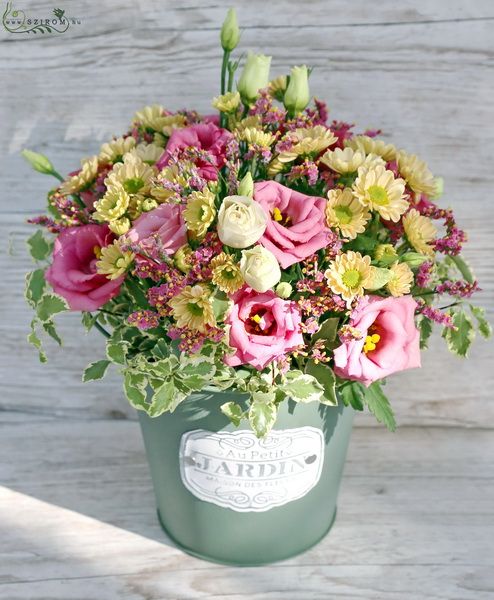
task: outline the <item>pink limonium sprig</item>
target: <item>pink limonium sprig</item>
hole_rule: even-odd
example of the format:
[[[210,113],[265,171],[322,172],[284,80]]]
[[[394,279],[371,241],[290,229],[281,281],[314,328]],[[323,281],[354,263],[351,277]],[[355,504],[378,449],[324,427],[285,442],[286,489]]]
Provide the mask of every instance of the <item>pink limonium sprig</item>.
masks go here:
[[[160,322],[159,314],[151,310],[139,310],[130,314],[127,318],[127,322],[131,325],[136,327],[142,330],[146,330],[158,327]]]
[[[448,328],[454,328],[454,326],[451,315],[448,314],[437,308],[431,306],[425,303],[424,299],[417,299],[418,306],[417,309],[417,313],[421,314],[436,323]]]

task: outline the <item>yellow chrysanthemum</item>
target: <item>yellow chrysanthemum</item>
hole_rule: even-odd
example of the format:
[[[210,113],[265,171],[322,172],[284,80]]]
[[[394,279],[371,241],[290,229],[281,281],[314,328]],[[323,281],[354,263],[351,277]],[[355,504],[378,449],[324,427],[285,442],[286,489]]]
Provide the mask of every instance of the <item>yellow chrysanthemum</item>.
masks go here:
[[[268,168],[268,174],[271,178],[275,176],[282,171],[284,167],[283,163],[279,161],[277,157],[276,157],[269,163]]]
[[[192,267],[189,258],[192,253],[192,248],[187,244],[178,249],[173,256],[173,260],[176,267],[181,271],[186,274],[190,271]]]
[[[155,164],[159,159],[163,153],[163,148],[153,143],[148,144],[146,143],[141,143],[131,150],[128,154],[135,156],[141,160],[145,163],[151,166]]]
[[[98,156],[93,156],[93,157],[81,160],[81,170],[76,175],[72,176],[61,184],[60,188],[61,194],[70,194],[79,192],[89,185],[96,177],[98,170]]]
[[[385,164],[383,159],[380,156],[373,154],[366,156],[362,150],[355,150],[349,147],[343,149],[337,148],[333,150],[329,150],[321,157],[320,161],[333,170],[341,174],[352,173],[357,172],[358,168],[364,165],[370,166],[374,164]]]
[[[242,286],[244,282],[239,266],[230,255],[223,252],[211,260],[212,278],[213,283],[222,291],[226,293],[233,293],[238,290]]]
[[[233,133],[238,135],[246,129],[249,128],[261,128],[261,120],[259,115],[252,115],[242,119],[234,125]]]
[[[354,239],[359,233],[363,233],[367,224],[370,219],[370,213],[353,195],[352,191],[348,188],[342,189],[333,189],[328,192],[328,199],[325,210],[326,218],[326,222],[329,227],[338,229],[345,238]]]
[[[357,135],[345,141],[345,146],[357,150],[363,151],[366,155],[373,154],[380,156],[387,162],[394,160],[397,152],[396,147],[392,144],[387,143],[383,140],[363,135]]]
[[[374,250],[374,259],[377,261],[383,262],[387,264],[390,264],[398,260],[398,255],[395,248],[392,244],[378,244]]]
[[[161,187],[160,182],[164,182],[176,184],[180,187],[183,188],[187,186],[187,180],[180,171],[178,165],[171,165],[163,168],[155,179],[153,187],[151,189],[151,195],[160,203],[167,202],[177,194],[175,192],[167,187]]]
[[[134,155],[128,154],[124,157],[124,162],[115,164],[105,180],[105,185],[108,187],[118,185],[122,186],[127,193],[131,195],[136,194],[146,194],[149,190],[150,185],[152,178],[156,175],[156,170],[152,167],[144,162],[138,157]]]
[[[335,293],[341,295],[346,301],[349,306],[354,298],[363,296],[365,287],[370,284],[373,277],[370,256],[362,256],[359,252],[349,251],[339,255],[330,263],[329,267],[325,272],[325,276],[331,289]]]
[[[283,101],[284,94],[286,90],[287,86],[287,75],[281,75],[270,81],[268,85],[268,91],[270,96],[280,101]]]
[[[409,293],[414,279],[413,273],[409,266],[405,263],[394,263],[389,269],[392,277],[386,286],[391,295],[395,297],[398,297]]]
[[[211,293],[207,287],[201,284],[191,286],[187,286],[176,296],[169,301],[170,306],[178,327],[185,327],[189,329],[201,332],[206,332],[207,326],[216,327],[216,322],[210,297]]]
[[[212,102],[212,106],[221,112],[230,113],[235,112],[238,107],[239,107],[241,100],[239,92],[228,92],[225,94],[221,95],[214,98]]]
[[[207,187],[202,191],[195,191],[188,197],[186,207],[183,214],[188,229],[193,232],[199,237],[203,237],[216,216],[215,200],[215,196]]]
[[[110,222],[120,218],[126,213],[129,206],[130,200],[129,195],[121,185],[113,185],[108,188],[104,196],[93,205],[95,210],[94,217],[95,219],[102,222]]]
[[[147,106],[136,112],[133,119],[133,125],[139,125],[147,129],[151,129],[155,131],[169,136],[174,128],[183,128],[186,124],[186,116],[181,114],[166,115],[163,107],[159,105],[153,105],[151,106]]]
[[[137,219],[143,212],[148,212],[152,210],[158,206],[158,203],[156,199],[145,196],[137,194],[130,197],[130,201],[128,211],[128,216],[133,220]]]
[[[397,161],[399,173],[405,180],[410,188],[417,193],[422,193],[433,197],[437,191],[437,185],[433,175],[425,162],[416,155],[407,153],[404,151],[399,151],[397,155]]]
[[[273,134],[269,132],[265,132],[259,128],[249,127],[244,129],[241,133],[239,137],[250,145],[255,145],[263,147],[268,148],[272,145],[276,138]]]
[[[119,236],[123,235],[128,232],[131,226],[131,223],[128,217],[122,217],[114,221],[109,222],[108,226],[110,230],[114,233]]]
[[[134,254],[129,251],[122,251],[118,241],[114,241],[111,245],[101,248],[99,259],[96,263],[98,273],[106,275],[109,279],[113,280],[116,279],[125,273],[134,260]]]
[[[98,158],[101,163],[111,163],[121,161],[124,155],[135,147],[137,141],[131,136],[125,137],[127,138],[120,137],[102,145],[100,151]]]
[[[387,170],[383,165],[368,166],[359,167],[357,178],[354,183],[352,189],[355,196],[362,204],[373,211],[377,211],[383,219],[397,222],[402,214],[406,211],[409,205],[404,195],[405,188],[405,184],[404,180],[400,178],[396,179],[392,171]]]
[[[294,143],[291,149],[280,153],[276,158],[282,163],[288,163],[294,161],[300,156],[305,156],[313,154],[318,154],[336,142],[337,138],[329,128],[319,125],[309,128],[300,128],[288,134],[289,137]]]
[[[434,239],[437,233],[437,231],[431,220],[427,217],[422,215],[415,209],[412,209],[403,217],[402,222],[406,236],[409,242],[417,252],[430,256],[434,254],[434,250],[430,244]]]

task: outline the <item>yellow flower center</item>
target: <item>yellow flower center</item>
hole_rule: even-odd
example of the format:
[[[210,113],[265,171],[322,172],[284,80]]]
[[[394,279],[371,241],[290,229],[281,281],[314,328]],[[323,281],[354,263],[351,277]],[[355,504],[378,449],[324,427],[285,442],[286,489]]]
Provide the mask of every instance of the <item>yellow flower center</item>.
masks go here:
[[[342,280],[345,286],[349,288],[354,288],[358,286],[361,281],[361,275],[359,271],[355,269],[349,269],[342,275]]]
[[[139,177],[134,177],[136,178],[127,179],[123,184],[123,186],[127,193],[131,194],[135,194],[136,193],[143,187],[144,183],[144,181]]]
[[[352,212],[348,206],[335,206],[334,210],[336,217],[339,223],[343,225],[349,224],[352,220],[353,216]]]
[[[261,317],[257,314],[255,314],[255,315],[251,317],[251,320],[258,324],[261,322]]]
[[[273,219],[278,222],[281,221],[282,221],[283,217],[281,211],[280,212],[279,208],[275,207],[273,210]]]
[[[373,334],[371,335],[367,335],[365,339],[365,343],[364,344],[363,349],[366,354],[376,349],[376,347],[381,338],[379,334]]]
[[[96,245],[96,246],[93,247],[93,252],[97,259],[100,259],[102,254],[101,249],[101,247]]]
[[[381,206],[386,206],[389,204],[389,200],[388,195],[386,189],[377,185],[373,185],[368,188],[368,192],[371,202],[376,205]]]

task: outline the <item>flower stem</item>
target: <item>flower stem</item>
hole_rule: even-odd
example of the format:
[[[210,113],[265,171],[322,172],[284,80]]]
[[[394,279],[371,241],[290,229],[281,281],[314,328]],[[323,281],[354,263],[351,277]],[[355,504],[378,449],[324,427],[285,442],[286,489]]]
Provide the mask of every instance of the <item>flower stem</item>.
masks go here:
[[[230,51],[226,50],[224,50],[222,65],[221,70],[221,93],[222,95],[226,93],[226,75],[228,68],[229,59],[230,55]]]
[[[111,337],[111,334],[99,323],[95,319],[94,325],[98,331],[100,331],[104,337],[109,338]]]

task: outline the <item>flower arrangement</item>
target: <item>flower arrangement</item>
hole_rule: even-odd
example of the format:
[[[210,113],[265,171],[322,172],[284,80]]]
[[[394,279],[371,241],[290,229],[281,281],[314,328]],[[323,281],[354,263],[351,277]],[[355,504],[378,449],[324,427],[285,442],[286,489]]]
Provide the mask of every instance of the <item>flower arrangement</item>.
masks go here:
[[[443,186],[420,158],[382,139],[376,130],[355,133],[352,124],[329,119],[325,102],[310,97],[307,66],[294,66],[289,74],[269,80],[271,57],[249,53],[235,87],[238,62],[230,58],[240,39],[235,13],[230,10],[220,33],[223,52],[220,95],[211,102],[218,114],[202,116],[193,110],[169,111],[156,104],[137,111],[127,132],[103,144],[98,154],[82,161],[81,168],[62,178],[45,156],[26,150],[23,154],[37,171],[55,176],[60,184],[49,192],[47,214],[29,220],[52,234],[48,240],[39,228],[27,243],[39,267],[27,275],[26,298],[36,312],[28,339],[38,348],[41,361],[46,361],[39,334],[42,330],[60,343],[52,317],[65,310],[80,311],[85,329],[96,328],[106,336],[106,357],[87,366],[83,381],[101,379],[112,362],[122,370],[126,396],[132,405],[154,417],[173,410],[191,394],[209,386],[248,394],[248,407],[230,401],[220,408],[236,426],[245,418],[259,437],[267,434],[275,422],[278,405],[289,397],[297,402],[345,403],[357,410],[367,408],[391,429],[396,428],[393,413],[380,385],[389,374],[421,365],[421,353],[436,323],[451,352],[465,357],[477,330],[486,338],[491,332],[482,309],[468,302],[480,286],[460,254],[467,235],[457,225],[452,211],[437,204]]]

